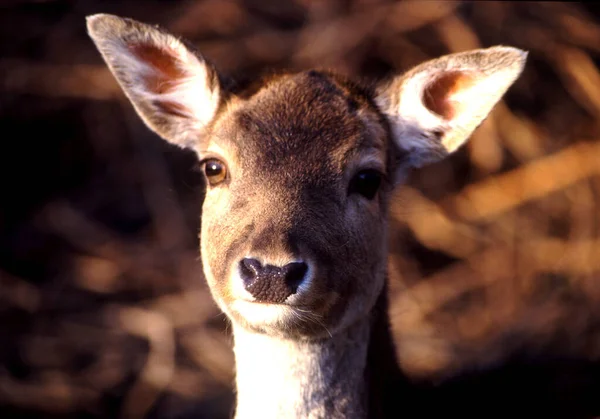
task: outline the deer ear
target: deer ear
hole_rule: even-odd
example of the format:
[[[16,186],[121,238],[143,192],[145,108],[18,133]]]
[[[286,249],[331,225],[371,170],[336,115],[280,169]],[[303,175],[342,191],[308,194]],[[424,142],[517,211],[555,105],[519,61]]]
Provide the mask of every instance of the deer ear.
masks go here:
[[[392,134],[396,146],[407,153],[409,166],[417,167],[439,160],[453,152],[462,145],[487,116],[494,106],[521,73],[524,67],[527,53],[512,47],[499,46],[448,55],[422,64],[402,76],[397,77],[378,87],[376,102],[389,120]]]
[[[194,53],[175,37],[158,28],[127,19],[105,14],[98,14],[87,17],[88,32],[126,95],[148,127],[165,139],[182,147],[192,147],[201,135],[203,130],[212,120],[220,104],[220,89],[217,73],[202,57]]]

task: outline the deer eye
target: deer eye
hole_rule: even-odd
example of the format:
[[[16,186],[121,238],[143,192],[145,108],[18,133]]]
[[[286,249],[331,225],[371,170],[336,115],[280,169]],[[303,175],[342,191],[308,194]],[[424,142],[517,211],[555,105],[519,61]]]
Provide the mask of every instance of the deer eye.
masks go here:
[[[216,159],[209,159],[204,162],[203,166],[203,170],[210,185],[215,186],[221,183],[226,179],[227,173],[227,169],[224,163]]]
[[[357,193],[370,200],[374,198],[381,184],[382,178],[382,174],[376,170],[372,169],[368,169],[359,172],[354,176],[350,182],[348,194],[352,194]]]

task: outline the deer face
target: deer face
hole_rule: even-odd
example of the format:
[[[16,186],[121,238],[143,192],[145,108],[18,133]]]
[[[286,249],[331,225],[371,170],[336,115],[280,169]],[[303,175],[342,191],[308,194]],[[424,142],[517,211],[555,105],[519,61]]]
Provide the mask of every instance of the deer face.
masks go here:
[[[368,314],[385,284],[387,209],[390,192],[408,168],[435,161],[452,152],[467,139],[522,70],[526,54],[513,48],[500,47],[447,56],[424,64],[370,91],[328,72],[311,71],[277,76],[266,80],[251,92],[231,92],[222,89],[214,69],[170,34],[137,22],[108,15],[96,15],[88,20],[89,32],[128,97],[148,126],[168,141],[197,151],[208,184],[202,214],[201,251],[204,270],[215,300],[236,325],[261,333],[290,337],[317,337],[332,334]]]
[[[331,75],[312,71],[293,75],[285,75],[269,82],[248,100],[235,100],[217,120],[209,135],[205,150],[200,150],[209,184],[204,204],[201,238],[202,254],[206,274],[216,299],[234,321],[250,328],[271,333],[281,332],[309,335],[327,333],[370,309],[383,284],[385,265],[385,209],[390,187],[389,175],[392,149],[384,119],[366,93]]]

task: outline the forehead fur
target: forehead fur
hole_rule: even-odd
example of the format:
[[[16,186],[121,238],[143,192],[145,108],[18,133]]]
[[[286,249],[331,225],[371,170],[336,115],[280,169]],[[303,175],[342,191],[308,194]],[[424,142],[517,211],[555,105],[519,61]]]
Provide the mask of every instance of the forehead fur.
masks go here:
[[[214,140],[232,142],[242,159],[260,162],[260,166],[270,171],[285,170],[286,164],[294,164],[295,177],[300,171],[307,172],[318,169],[323,176],[323,168],[329,167],[332,172],[339,172],[341,167],[355,154],[370,148],[385,160],[387,143],[386,130],[381,128],[383,119],[373,102],[368,90],[333,74],[313,70],[296,74],[281,75],[267,81],[256,91],[242,99],[225,114],[222,123],[216,125]]]

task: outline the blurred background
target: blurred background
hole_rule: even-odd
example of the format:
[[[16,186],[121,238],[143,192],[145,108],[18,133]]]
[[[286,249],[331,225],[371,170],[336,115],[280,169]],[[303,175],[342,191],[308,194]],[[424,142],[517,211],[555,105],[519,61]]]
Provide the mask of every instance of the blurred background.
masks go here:
[[[512,45],[530,51],[526,70],[467,145],[446,161],[415,171],[394,199],[389,267],[392,324],[401,366],[412,383],[436,394],[442,411],[485,403],[478,417],[491,417],[498,407],[513,409],[526,402],[540,417],[591,418],[600,414],[600,8],[595,5],[564,3],[349,0],[112,0],[1,0],[0,13],[0,418],[227,418],[232,410],[233,359],[227,321],[212,301],[203,278],[197,248],[203,185],[193,154],[170,147],[145,128],[123,96],[86,33],[84,16],[103,11],[160,25],[192,41],[221,71],[234,77],[250,77],[266,69],[328,67],[359,78],[380,79],[445,53],[501,44]]]

